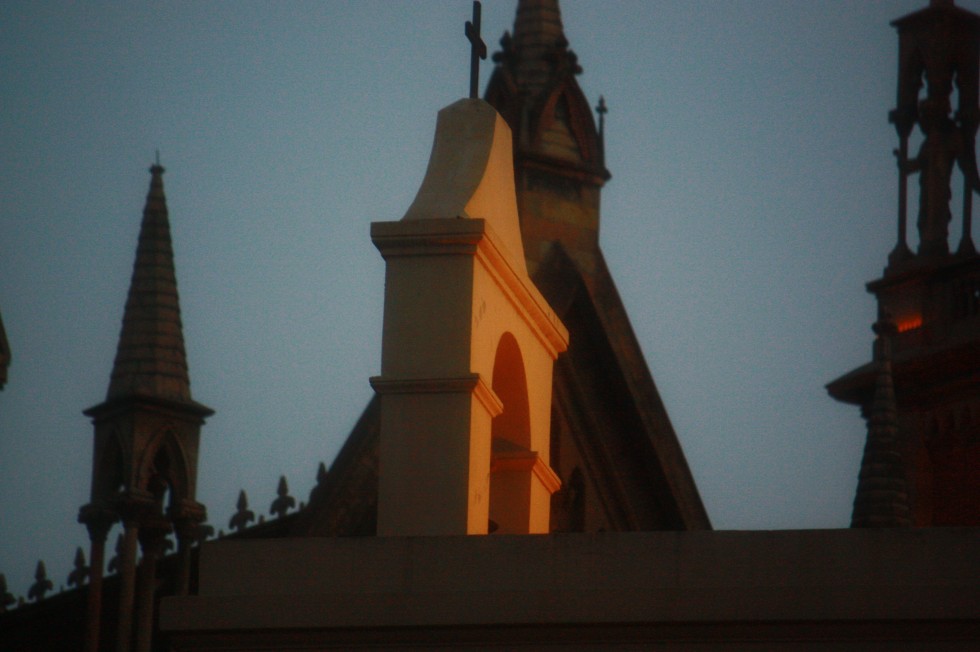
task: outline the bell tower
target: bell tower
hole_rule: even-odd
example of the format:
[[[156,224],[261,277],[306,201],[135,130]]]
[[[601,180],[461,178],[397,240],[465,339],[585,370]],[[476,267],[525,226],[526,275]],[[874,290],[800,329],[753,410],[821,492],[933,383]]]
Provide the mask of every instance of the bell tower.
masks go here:
[[[511,130],[491,106],[479,99],[463,99],[440,111],[433,148],[425,177],[414,201],[401,221],[371,224],[371,238],[386,261],[386,274],[381,375],[370,381],[381,400],[378,513],[378,535],[433,535],[549,532],[551,496],[561,483],[549,465],[551,396],[554,359],[568,346],[568,332],[529,278],[524,258],[515,198]]]
[[[928,7],[893,22],[899,33],[898,106],[888,115],[898,134],[898,238],[882,277],[866,286],[877,297],[879,320],[895,323],[895,332],[888,335],[897,437],[890,437],[889,464],[868,464],[867,456],[882,431],[874,390],[882,365],[880,360],[861,366],[827,385],[835,399],[859,405],[869,424],[869,444],[855,502],[855,523],[927,526],[950,525],[980,525],[980,395],[980,260],[972,239],[973,194],[980,191],[975,155],[975,137],[980,119],[978,104],[978,65],[980,61],[980,17],[955,6],[952,0],[932,0]],[[881,484],[878,472],[892,477],[889,487],[907,486],[909,518],[890,519],[869,509],[881,495],[872,488]],[[918,246],[914,252],[908,245],[906,222],[910,194],[917,205]],[[950,226],[960,225],[957,245],[950,246]],[[918,176],[918,196],[907,182]],[[962,196],[953,197],[956,188],[962,188]]]
[[[151,180],[143,214],[132,277],[124,313],[121,333],[106,399],[85,412],[95,425],[91,501],[80,509],[79,521],[86,525],[91,539],[92,578],[89,593],[86,651],[99,650],[102,574],[106,533],[117,520],[123,525],[116,648],[120,652],[132,649],[134,632],[137,651],[150,650],[156,587],[156,561],[163,554],[166,537],[176,533],[179,554],[178,593],[187,591],[190,568],[190,549],[205,518],[205,509],[195,498],[200,427],[214,411],[192,400],[183,338],[167,208],[162,178],[165,169],[157,163],[150,168]],[[137,545],[143,556],[137,566]]]

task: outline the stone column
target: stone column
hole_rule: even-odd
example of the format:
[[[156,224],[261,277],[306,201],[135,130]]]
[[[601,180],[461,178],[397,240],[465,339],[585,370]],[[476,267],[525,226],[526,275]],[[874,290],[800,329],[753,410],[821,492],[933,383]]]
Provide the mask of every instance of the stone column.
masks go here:
[[[83,512],[80,519],[86,524],[91,542],[90,555],[90,574],[87,601],[86,628],[84,648],[85,652],[96,652],[99,647],[102,601],[102,594],[105,540],[115,518],[107,513],[96,514]]]
[[[139,573],[136,628],[136,652],[150,652],[152,644],[156,587],[156,572],[157,560],[162,556],[165,539],[170,530],[169,522],[161,520],[150,523],[144,523],[140,530],[139,540],[142,552],[142,557],[139,567]]]
[[[130,652],[132,629],[132,613],[134,600],[136,549],[139,532],[139,525],[137,521],[126,519],[124,523],[123,543],[119,559],[120,590],[117,635],[117,652]]]
[[[189,594],[192,547],[199,537],[201,530],[200,522],[194,519],[184,519],[177,522],[175,529],[178,542],[178,567],[175,590],[175,595],[185,595]]]

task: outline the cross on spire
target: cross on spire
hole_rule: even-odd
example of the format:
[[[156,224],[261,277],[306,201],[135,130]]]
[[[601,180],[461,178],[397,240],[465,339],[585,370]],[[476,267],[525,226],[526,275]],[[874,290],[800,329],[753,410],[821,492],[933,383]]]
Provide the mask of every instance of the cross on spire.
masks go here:
[[[600,95],[598,105],[594,108],[599,116],[599,132],[601,136],[604,130],[604,117],[607,112],[608,114],[608,109],[604,100],[604,97]]]
[[[473,5],[473,21],[466,21],[464,33],[471,45],[470,98],[478,98],[479,60],[487,58],[487,50],[485,42],[483,41],[480,33],[481,27],[481,2],[474,0]]]

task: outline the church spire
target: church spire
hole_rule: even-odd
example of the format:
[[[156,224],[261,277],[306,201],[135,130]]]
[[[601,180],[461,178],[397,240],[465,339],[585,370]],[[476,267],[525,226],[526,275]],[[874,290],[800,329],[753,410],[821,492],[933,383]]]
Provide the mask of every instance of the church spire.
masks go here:
[[[565,35],[557,0],[519,0],[513,33],[505,33],[500,42],[502,49],[493,56],[496,65],[485,93],[486,100],[504,117],[513,132],[516,181],[522,233],[527,260],[532,272],[549,251],[553,242],[559,241],[589,279],[594,271],[598,246],[599,216],[599,192],[609,176],[603,161],[602,145],[590,104],[576,81],[576,76],[582,71]]]
[[[200,427],[214,411],[192,400],[181,324],[168,215],[162,180],[164,169],[158,161],[150,168],[151,180],[142,219],[135,260],[117,352],[105,402],[84,411],[92,418],[95,434],[90,502],[81,508],[78,520],[88,528],[91,544],[92,573],[88,601],[86,652],[100,650],[102,609],[102,570],[106,535],[114,523],[121,520],[123,531],[120,556],[116,649],[129,650],[135,633],[138,651],[150,650],[156,589],[156,562],[163,554],[166,537],[174,532],[178,541],[178,592],[185,593],[189,585],[191,549],[206,518],[205,507],[195,500]],[[143,555],[137,564],[137,544]]]
[[[518,5],[511,50],[519,55],[514,58],[515,78],[524,91],[531,95],[537,95],[546,87],[558,66],[569,65],[579,71],[574,54],[567,50],[568,41],[565,37],[557,0],[521,0]],[[569,53],[571,57],[556,57],[555,53]],[[503,44],[505,56],[509,47]]]
[[[121,334],[107,395],[107,401],[137,395],[182,402],[190,401],[190,388],[179,307],[167,206],[162,179],[164,169],[158,162],[150,168],[151,180],[144,210],[131,283],[125,309]]]

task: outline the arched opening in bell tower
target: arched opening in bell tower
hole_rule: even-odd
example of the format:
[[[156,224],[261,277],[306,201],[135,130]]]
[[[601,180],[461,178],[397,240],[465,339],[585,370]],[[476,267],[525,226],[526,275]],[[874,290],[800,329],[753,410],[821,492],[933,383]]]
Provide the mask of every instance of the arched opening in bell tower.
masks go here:
[[[530,416],[527,381],[523,357],[516,338],[510,333],[504,333],[499,340],[495,356],[491,387],[503,405],[503,411],[493,419],[491,427],[490,531],[505,534],[529,533],[530,529],[531,472],[536,456],[531,450]]]
[[[149,492],[153,498],[155,512],[159,516],[165,516],[188,495],[187,465],[181,446],[174,432],[168,429],[159,435],[156,445],[149,447],[150,452],[145,459],[140,484],[142,489]]]

